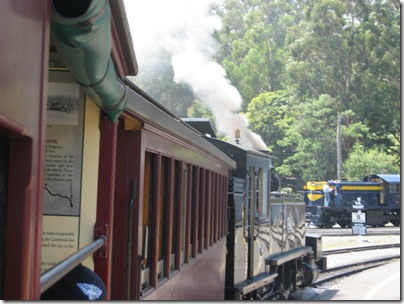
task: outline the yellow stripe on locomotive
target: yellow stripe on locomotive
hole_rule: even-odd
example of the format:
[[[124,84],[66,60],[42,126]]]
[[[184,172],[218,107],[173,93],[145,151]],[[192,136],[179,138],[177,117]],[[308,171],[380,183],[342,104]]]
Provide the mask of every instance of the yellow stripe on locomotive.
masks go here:
[[[320,182],[310,181],[304,185],[305,197],[306,199],[307,197],[306,204],[311,204],[321,201],[319,200],[323,200],[324,196],[323,191],[322,192],[323,186],[328,182],[322,181]]]

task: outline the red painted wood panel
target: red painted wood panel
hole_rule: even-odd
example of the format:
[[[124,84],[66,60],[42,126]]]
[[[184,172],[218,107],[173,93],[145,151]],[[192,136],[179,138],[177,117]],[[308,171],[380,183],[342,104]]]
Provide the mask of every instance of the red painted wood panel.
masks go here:
[[[32,300],[39,299],[40,295],[39,279],[40,275],[42,227],[43,192],[44,137],[45,123],[44,119],[47,91],[47,68],[48,62],[50,1],[44,0],[5,0],[0,2],[0,38],[2,42],[0,46],[1,62],[0,69],[0,135],[11,138],[8,183],[7,212],[7,231],[6,240],[4,300]]]
[[[168,280],[161,284],[157,290],[143,299],[147,300],[156,300],[160,301],[169,300],[190,300],[194,301],[201,300],[224,300],[225,261],[226,247],[226,239],[224,237],[201,255],[194,259],[187,265]]]
[[[96,223],[95,232],[96,236],[105,236],[107,240],[105,246],[97,251],[94,255],[94,270],[102,279],[106,287],[107,291],[111,291],[111,267],[112,263],[113,225],[113,214],[115,183],[115,171],[116,149],[117,128],[118,122],[111,123],[103,113],[100,122],[100,146],[99,167],[98,182]],[[107,294],[107,299],[110,299],[110,294]]]
[[[117,141],[116,164],[114,220],[114,229],[112,273],[114,279],[111,285],[111,300],[139,299],[139,284],[138,277],[139,265],[138,256],[141,256],[142,245],[139,241],[142,237],[143,195],[144,184],[143,180],[144,174],[144,148],[142,140],[143,136],[141,131],[125,131],[121,125],[118,129]],[[132,194],[131,191],[131,181],[134,181],[134,189],[132,207],[129,206]]]

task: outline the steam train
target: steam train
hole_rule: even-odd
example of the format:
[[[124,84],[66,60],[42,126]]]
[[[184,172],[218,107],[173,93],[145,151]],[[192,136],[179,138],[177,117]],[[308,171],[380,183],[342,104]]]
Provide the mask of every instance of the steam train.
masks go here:
[[[348,181],[308,182],[304,187],[304,197],[307,213],[306,218],[308,223],[311,223],[321,228],[330,228],[338,223],[341,227],[351,227],[353,206],[357,204],[364,205],[363,210],[366,214],[366,224],[374,227],[383,226],[389,222],[395,226],[400,226],[401,218],[401,192],[400,175],[394,174],[374,174],[366,176],[362,181]],[[331,190],[330,201],[329,205],[325,207],[323,188],[324,184],[328,184]]]
[[[0,89],[2,93],[0,112],[0,263],[0,298],[7,300],[39,300],[41,295],[80,263],[93,270],[104,282],[109,300],[200,300],[285,298],[299,287],[310,284],[327,264],[321,253],[321,235],[305,235],[305,202],[294,202],[271,196],[271,156],[260,151],[253,151],[206,136],[166,109],[131,82],[126,75],[137,75],[137,63],[122,1],[45,0],[7,1],[0,2],[1,21],[0,34],[3,42],[0,47],[2,56]]]

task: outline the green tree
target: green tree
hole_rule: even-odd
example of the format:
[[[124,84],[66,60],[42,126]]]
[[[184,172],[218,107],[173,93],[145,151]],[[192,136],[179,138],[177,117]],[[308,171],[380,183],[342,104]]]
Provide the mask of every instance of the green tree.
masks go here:
[[[362,143],[366,141],[366,136],[369,132],[369,128],[361,122],[357,120],[358,116],[351,110],[346,110],[341,113],[342,120],[341,127],[341,133],[343,147],[342,148],[343,152],[343,156],[347,157],[355,144]]]
[[[372,174],[399,174],[400,172],[399,160],[395,155],[390,155],[379,149],[372,149],[366,150],[363,146],[357,145],[354,148],[354,149],[346,160],[343,164],[343,177],[348,180],[362,180],[366,176]]]
[[[309,102],[296,104],[293,108],[290,114],[293,118],[294,123],[286,130],[284,138],[278,141],[278,144],[285,149],[292,152],[291,155],[286,158],[281,166],[276,170],[285,177],[292,177],[298,180],[296,187],[300,189],[306,180],[326,180],[336,177],[336,134],[337,112],[333,109],[334,101],[329,95],[321,95],[318,99],[314,99]]]
[[[400,31],[399,27],[400,11],[395,1],[375,0],[350,0],[346,1],[332,0],[306,0],[303,9],[305,16],[294,28],[298,34],[290,31],[288,37],[289,60],[286,69],[288,75],[286,88],[299,99],[316,98],[322,94],[327,94],[334,98],[338,111],[352,110],[357,116],[357,120],[366,124],[369,129],[369,134],[363,143],[366,147],[378,146],[388,152],[395,145],[395,141],[400,141],[400,113],[399,109],[400,91],[399,87],[400,79]]]
[[[400,11],[399,2],[392,0],[377,0],[373,1],[366,1],[368,4],[367,9],[360,27],[357,28],[358,36],[362,37],[360,42],[364,49],[362,53],[364,58],[361,68],[357,73],[361,75],[357,79],[356,90],[361,98],[362,104],[357,104],[354,111],[364,119],[369,127],[370,136],[368,141],[364,143],[367,148],[374,147],[379,147],[384,151],[388,153],[394,153],[398,158],[400,155],[400,150],[395,148],[400,141],[401,128],[400,93],[401,74],[400,67],[401,53],[400,44]]]
[[[218,60],[223,65],[230,80],[238,88],[243,99],[242,110],[246,110],[249,102],[261,93],[279,90],[283,88],[285,72],[285,64],[287,60],[287,54],[284,50],[287,28],[295,23],[294,1],[276,0],[265,1],[257,0],[246,0],[242,1],[226,0],[223,10],[223,28],[217,35],[220,45]]]
[[[337,112],[342,114],[343,161],[349,158],[355,145],[362,145],[367,151],[374,149],[382,151],[389,155],[395,155],[399,162],[401,133],[400,98],[400,4],[394,0],[226,0],[223,5],[212,8],[222,17],[223,28],[214,35],[218,41],[217,62],[224,66],[228,78],[241,94],[243,102],[241,111],[246,112],[251,129],[262,137],[276,158],[273,162],[285,178],[293,178],[302,183],[310,179],[336,179],[336,130]],[[206,114],[198,104],[193,104],[195,97],[186,85],[175,84],[172,79],[173,73],[170,64],[171,55],[163,52],[156,63],[159,68],[141,68],[139,76],[144,88],[154,97],[179,116],[193,116]],[[155,60],[152,53],[149,60]]]
[[[301,98],[317,98],[322,94],[327,94],[335,98],[340,98],[344,95],[348,96],[346,93],[349,88],[351,72],[350,51],[350,47],[345,37],[346,34],[344,28],[345,22],[344,13],[346,12],[344,2],[337,0],[313,0],[306,1],[303,8],[304,18],[293,27],[298,29],[299,36],[290,31],[289,39],[290,43],[288,46],[290,57],[286,68],[288,75],[288,88],[294,91],[295,94]]]
[[[287,91],[277,91],[275,92],[266,92],[253,99],[248,106],[247,113],[247,117],[249,122],[249,126],[252,131],[260,135],[263,141],[267,144],[269,152],[278,158],[273,160],[275,165],[282,164],[284,159],[291,155],[291,151],[279,145],[278,142],[284,138],[289,125],[293,123],[293,118],[290,116],[292,104],[292,100]]]
[[[286,91],[264,93],[252,100],[248,107],[248,118],[250,127],[254,132],[259,133],[268,146],[271,155],[275,156],[273,163],[278,173],[282,174],[284,180],[289,179],[296,180],[296,185],[302,184],[309,180],[318,180],[335,179],[337,175],[336,169],[337,165],[337,145],[336,134],[337,112],[334,101],[329,95],[321,95],[319,99],[311,100],[304,103],[296,103]],[[356,120],[356,115],[352,110],[341,112],[342,119],[341,132],[343,145],[342,150],[345,158],[354,144],[361,144],[369,130],[362,122]]]
[[[279,71],[287,71],[281,74],[283,87],[293,99],[301,105],[288,113],[290,129],[282,129],[286,137],[276,144],[283,145],[284,151],[294,154],[283,158],[283,165],[278,169],[286,176],[305,179],[313,173],[313,178],[335,178],[335,137],[335,117],[338,112],[343,114],[342,134],[343,138],[343,160],[348,157],[353,146],[358,143],[368,148],[374,147],[389,153],[399,153],[400,134],[399,87],[400,78],[399,65],[399,8],[394,1],[374,0],[345,1],[333,0],[307,0],[298,3],[301,13],[291,10],[290,24],[285,32],[284,44],[276,44],[276,48],[282,48],[281,53],[288,56],[288,60],[279,61],[286,66]],[[255,125],[256,132],[264,137],[272,132],[276,134],[279,130],[275,123],[270,124],[270,132],[256,121],[268,121],[268,116],[274,116],[274,110],[265,115],[257,111],[249,115],[250,125]],[[307,125],[312,125],[317,115],[324,115],[323,127],[324,131],[318,139],[319,129],[315,133],[307,129]],[[245,79],[255,76],[258,72],[250,66],[241,73],[242,60],[232,66]],[[243,40],[237,44],[246,47],[252,45],[249,33],[254,32],[247,27],[250,23],[246,22]],[[255,48],[254,58],[261,65],[265,63],[261,59],[266,57],[262,48]],[[284,5],[279,12],[287,12],[287,6],[280,1],[265,1],[265,4],[276,4]],[[327,106],[319,101],[327,94],[332,102]],[[323,163],[332,164],[331,169],[322,167],[320,158],[323,157]],[[312,117],[306,114],[309,108],[313,113]],[[251,70],[253,76],[244,76]],[[306,164],[316,168],[311,171]],[[265,68],[260,68],[261,73],[265,74]],[[332,159],[328,160],[324,159],[326,154]],[[272,138],[269,144],[274,147]],[[332,126],[332,132],[327,131]],[[256,77],[255,84],[259,83]],[[322,121],[317,121],[320,126]]]

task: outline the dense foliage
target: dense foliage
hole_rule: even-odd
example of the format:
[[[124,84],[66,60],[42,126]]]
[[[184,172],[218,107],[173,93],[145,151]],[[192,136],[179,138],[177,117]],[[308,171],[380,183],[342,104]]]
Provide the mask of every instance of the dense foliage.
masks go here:
[[[397,163],[396,164],[397,159],[392,155],[390,155],[376,148],[364,152],[363,147],[358,145],[354,147],[348,158],[343,165],[346,178],[350,180],[362,180],[364,176],[372,174],[377,171],[380,174],[384,174],[399,173],[399,169]]]
[[[214,34],[218,44],[218,51],[216,61],[224,67],[227,77],[240,93],[243,99],[242,108],[249,120],[250,128],[262,137],[272,155],[276,156],[275,169],[283,178],[284,185],[299,190],[307,180],[337,179],[337,115],[341,113],[343,179],[358,179],[370,173],[399,173],[400,164],[400,3],[393,0],[224,0],[223,6],[213,8],[222,19],[222,28]],[[167,88],[173,74],[168,73],[158,78],[166,80],[159,83],[157,99],[165,101],[163,94],[167,91],[174,94],[187,93],[176,97],[179,105],[170,105],[169,109],[180,109],[181,116],[195,99],[190,92],[176,84],[178,91]],[[193,111],[200,114],[199,105],[193,105]]]

